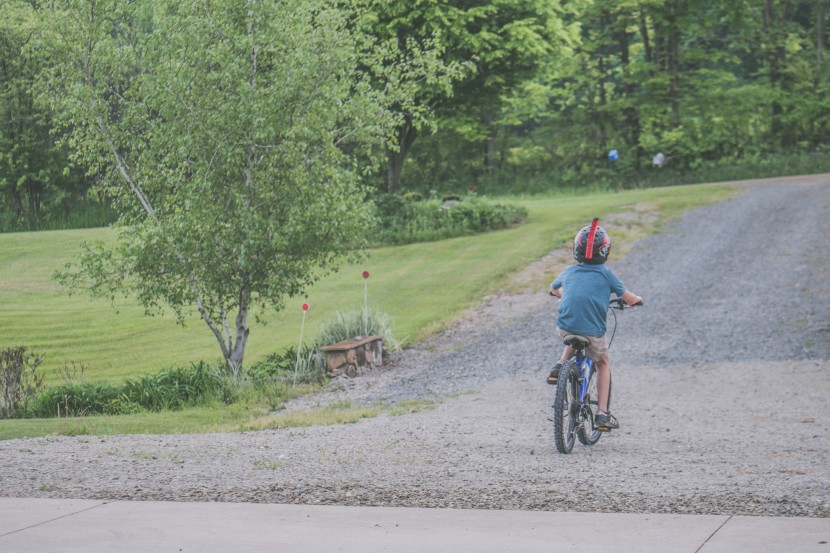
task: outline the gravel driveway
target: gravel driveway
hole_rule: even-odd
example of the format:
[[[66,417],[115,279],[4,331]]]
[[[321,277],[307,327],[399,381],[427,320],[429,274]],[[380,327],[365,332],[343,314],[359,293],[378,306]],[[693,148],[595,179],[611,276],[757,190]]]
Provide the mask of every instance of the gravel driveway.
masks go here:
[[[619,326],[613,345],[614,411],[622,426],[591,448],[577,445],[571,455],[558,454],[553,443],[551,413],[552,390],[543,380],[561,348],[552,328],[556,302],[543,292],[491,297],[443,333],[397,356],[391,366],[364,377],[342,382],[333,391],[294,402],[289,409],[305,409],[341,400],[371,403],[434,399],[436,408],[402,416],[382,416],[347,425],[246,433],[164,436],[54,437],[0,442],[0,496],[115,499],[137,499],[591,511],[830,516],[830,253],[830,177],[810,184],[766,184],[748,187],[737,198],[689,213],[664,231],[635,245],[625,259],[609,262],[630,289],[646,298],[647,307],[618,314]]]

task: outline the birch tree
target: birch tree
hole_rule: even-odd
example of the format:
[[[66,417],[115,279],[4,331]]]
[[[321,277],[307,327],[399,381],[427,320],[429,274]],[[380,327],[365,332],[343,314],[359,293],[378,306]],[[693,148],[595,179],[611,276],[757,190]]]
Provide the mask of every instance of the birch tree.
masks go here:
[[[55,5],[43,49],[54,62],[43,84],[78,159],[93,172],[106,175],[102,185],[121,213],[115,245],[85,244],[78,261],[57,274],[63,285],[109,298],[122,293],[136,296],[150,314],[171,308],[182,322],[194,308],[215,338],[230,373],[237,373],[242,366],[253,314],[282,307],[286,299],[299,294],[351,252],[359,251],[373,216],[361,185],[354,157],[382,146],[388,117],[383,91],[368,85],[358,68],[358,51],[367,51],[366,38],[349,31],[349,13],[323,0],[240,1],[218,0],[65,0]]]

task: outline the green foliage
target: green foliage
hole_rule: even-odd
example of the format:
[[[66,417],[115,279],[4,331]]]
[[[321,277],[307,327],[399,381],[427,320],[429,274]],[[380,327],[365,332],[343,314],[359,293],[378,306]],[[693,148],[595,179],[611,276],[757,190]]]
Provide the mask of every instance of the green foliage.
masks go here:
[[[0,351],[0,419],[16,416],[27,409],[28,405],[43,388],[43,376],[36,371],[42,361],[42,357],[30,352],[26,346],[16,346]]]
[[[72,417],[103,414],[108,415],[129,414],[144,411],[178,410],[215,401],[230,403],[236,399],[238,391],[237,383],[228,378],[224,371],[202,361],[187,368],[168,368],[157,373],[127,379],[120,385],[103,382],[91,382],[67,380],[64,384],[49,387],[20,412],[29,417]]]
[[[34,400],[25,411],[25,416],[38,418],[59,417],[74,417],[95,414],[106,414],[111,415],[132,413],[142,410],[138,405],[129,401],[124,395],[123,387],[103,382],[81,382],[79,383],[67,383],[49,387]]]
[[[299,384],[321,384],[326,381],[325,368],[325,362],[317,346],[309,346],[303,345],[298,355],[296,348],[292,346],[280,352],[271,353],[245,370],[245,373],[255,387],[271,387],[275,382],[287,386],[295,386]]]
[[[123,386],[123,394],[126,400],[150,411],[175,410],[190,406],[199,405],[215,399],[230,404],[235,397],[234,382],[223,371],[202,362],[187,368],[172,368],[163,370],[154,375],[146,375],[126,380]]]
[[[473,117],[442,113],[436,124],[439,132],[422,138],[413,146],[405,170],[407,188],[417,190],[475,182],[477,189],[491,193],[558,188],[621,188],[661,181],[652,166],[653,155],[661,152],[668,156],[672,182],[704,182],[697,176],[704,172],[722,180],[716,169],[744,165],[743,178],[783,174],[788,162],[775,169],[776,159],[826,153],[830,132],[827,104],[830,70],[827,35],[828,11],[823,2],[699,2],[608,0],[568,3],[573,15],[566,17],[570,37],[547,64],[504,96],[491,143],[497,147],[497,155],[480,156],[483,136]],[[619,149],[620,159],[612,167],[606,155],[611,148]]]
[[[516,205],[492,202],[470,193],[463,199],[458,197],[420,201],[394,194],[384,194],[376,199],[380,222],[371,240],[377,244],[395,245],[443,239],[506,228],[520,223],[526,219],[528,211]]]
[[[441,112],[463,115],[473,122],[474,130],[484,140],[490,133],[493,119],[501,104],[503,96],[524,79],[529,78],[550,55],[565,33],[558,4],[541,0],[476,0],[468,2],[449,2],[430,0],[409,3],[392,0],[357,0],[356,4],[366,7],[367,31],[382,41],[398,41],[400,58],[387,57],[380,67],[387,68],[402,64],[416,68],[404,75],[404,85],[409,90],[408,101],[395,103],[396,125],[387,154],[387,180],[385,189],[392,194],[400,190],[403,164],[416,138],[425,130],[438,130],[435,114]],[[377,86],[388,86],[389,79],[383,71],[372,71]]]
[[[34,84],[44,64],[32,53],[31,44],[37,41],[41,28],[37,10],[32,3],[21,0],[0,0],[0,110],[0,232],[8,230],[30,230],[51,225],[53,220],[65,217],[65,208],[73,203],[84,201],[88,187],[85,183],[80,171],[69,168],[69,150],[57,143],[53,134],[53,121],[47,105],[36,94]]]
[[[6,232],[36,231],[93,228],[108,226],[117,220],[117,214],[105,203],[87,200],[74,200],[68,199],[57,206],[55,206],[48,210],[42,210],[38,216],[32,218],[17,216],[11,212],[0,212],[0,233]]]

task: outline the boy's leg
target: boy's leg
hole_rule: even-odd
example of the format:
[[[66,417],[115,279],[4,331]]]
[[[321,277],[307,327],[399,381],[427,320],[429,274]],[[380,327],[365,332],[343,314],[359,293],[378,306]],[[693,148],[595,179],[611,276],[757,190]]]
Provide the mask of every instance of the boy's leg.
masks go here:
[[[598,361],[594,361],[597,372],[598,404],[598,410],[595,416],[594,421],[597,429],[601,431],[607,431],[619,428],[619,424],[614,416],[609,413],[609,401],[611,381],[610,358],[607,356]]]
[[[548,384],[554,385],[557,384],[560,370],[567,360],[574,356],[574,348],[568,345],[566,345],[558,362],[553,367],[549,375],[546,380]],[[562,329],[557,329],[561,337],[563,337],[568,333],[561,330]]]
[[[574,349],[572,346],[566,345],[560,358],[559,362],[563,365],[569,359],[574,356]]]
[[[598,406],[600,411],[607,413],[611,379],[610,362],[610,356],[606,356],[604,359],[595,361],[595,365],[597,372]]]
[[[571,358],[574,354],[574,349],[570,346],[565,346],[564,350],[560,359],[552,368],[551,371],[546,380],[548,384],[554,385],[558,383],[558,379],[561,368],[563,367],[567,360]]]

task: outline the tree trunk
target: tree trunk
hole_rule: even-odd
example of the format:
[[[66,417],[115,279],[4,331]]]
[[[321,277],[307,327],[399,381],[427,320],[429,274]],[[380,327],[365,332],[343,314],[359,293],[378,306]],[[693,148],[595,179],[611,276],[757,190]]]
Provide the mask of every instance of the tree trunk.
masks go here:
[[[12,205],[18,217],[24,217],[25,211],[20,193],[16,190],[12,190],[11,195]]]
[[[823,65],[825,37],[825,27],[826,5],[826,0],[817,0],[816,5],[816,60],[817,64],[816,77],[816,84],[818,84],[821,80]]]
[[[243,363],[246,345],[250,330],[248,322],[248,308],[240,306],[236,320],[236,340],[227,360],[227,365],[228,369],[232,375],[236,376],[240,373]]]
[[[645,59],[646,63],[653,63],[654,57],[652,50],[648,26],[647,17],[641,5],[640,10],[639,25],[644,51]]]
[[[484,160],[485,172],[490,173],[497,167],[498,163],[497,127],[495,123],[496,117],[489,109],[482,117],[482,121],[487,131],[487,136],[485,144]]]
[[[387,167],[388,171],[387,180],[387,192],[391,194],[399,192],[401,188],[401,179],[403,166],[405,155],[402,151],[397,151],[387,148],[387,158],[388,162]]]
[[[669,7],[669,20],[668,31],[669,29],[667,58],[670,83],[669,96],[675,126],[680,124],[680,58],[679,48],[680,42],[680,30],[677,19],[677,8],[676,3],[672,2]]]
[[[630,59],[629,40],[627,30],[627,21],[625,16],[619,15],[616,24],[616,36],[620,52],[620,59],[622,67],[623,88],[624,96],[626,99],[626,106],[623,111],[625,120],[626,130],[626,136],[629,147],[635,151],[636,159],[638,165],[642,155],[641,148],[639,144],[640,124],[638,115],[634,100],[635,89],[630,72]]]
[[[787,141],[785,135],[783,121],[783,107],[779,100],[782,81],[781,69],[784,63],[784,59],[786,54],[784,40],[778,27],[774,0],[766,0],[764,7],[764,25],[766,33],[768,73],[772,95],[770,128],[773,142],[780,146],[784,146]]]
[[[403,165],[409,151],[417,136],[417,130],[408,118],[397,130],[397,151],[387,147],[387,192],[391,194],[401,191]]]

